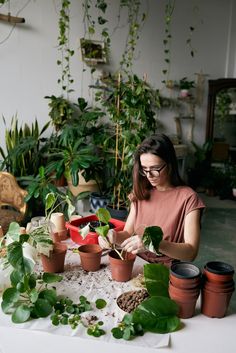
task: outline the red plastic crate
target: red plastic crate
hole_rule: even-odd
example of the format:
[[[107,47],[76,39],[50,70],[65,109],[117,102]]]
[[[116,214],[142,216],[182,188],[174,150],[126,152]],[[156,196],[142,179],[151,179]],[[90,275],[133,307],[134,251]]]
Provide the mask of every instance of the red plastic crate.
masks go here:
[[[84,223],[92,221],[98,220],[97,216],[96,215],[92,215],[90,216],[84,217],[73,220],[69,222],[66,222],[66,227],[69,231],[71,239],[76,243],[80,245],[89,244],[98,244],[98,236],[96,232],[89,232],[86,237],[87,238],[83,239],[79,232],[79,226]],[[123,230],[125,223],[125,222],[115,219],[111,218],[109,222],[113,224],[115,226],[113,230],[119,231]]]

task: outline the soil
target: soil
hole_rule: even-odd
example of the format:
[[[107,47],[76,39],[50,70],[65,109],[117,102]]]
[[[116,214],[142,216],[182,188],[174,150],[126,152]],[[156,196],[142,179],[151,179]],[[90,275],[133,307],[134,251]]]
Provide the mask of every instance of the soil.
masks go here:
[[[91,232],[95,232],[95,228],[100,226],[102,224],[102,226],[106,225],[104,223],[99,224],[101,223],[98,221],[91,221],[89,222],[85,222],[81,224],[80,225],[79,227],[80,229],[84,227],[89,223],[91,224],[89,224],[90,230]],[[113,224],[109,222],[108,224],[109,224],[110,229],[111,229],[115,228],[114,224]]]
[[[126,312],[130,313],[137,308],[137,306],[143,302],[143,301],[149,297],[148,292],[144,289],[140,289],[142,290],[138,290],[126,292],[120,295],[117,299],[117,304],[119,307],[121,309]]]

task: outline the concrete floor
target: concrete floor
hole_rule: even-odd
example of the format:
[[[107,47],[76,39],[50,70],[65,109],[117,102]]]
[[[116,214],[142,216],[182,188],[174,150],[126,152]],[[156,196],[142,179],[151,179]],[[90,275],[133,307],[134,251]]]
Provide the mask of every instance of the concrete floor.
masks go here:
[[[194,263],[202,269],[208,261],[222,261],[228,263],[233,266],[236,272],[236,200],[221,200],[217,197],[208,197],[204,194],[199,194],[207,206],[204,214],[202,220],[201,240],[199,253]],[[229,307],[229,312],[236,312],[236,292],[234,292]],[[236,281],[236,276],[234,276],[234,280]]]

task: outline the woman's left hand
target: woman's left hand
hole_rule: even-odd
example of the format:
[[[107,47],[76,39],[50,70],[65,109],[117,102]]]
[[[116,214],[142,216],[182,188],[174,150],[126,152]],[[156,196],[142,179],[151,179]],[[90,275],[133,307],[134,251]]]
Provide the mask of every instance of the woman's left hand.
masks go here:
[[[145,247],[142,240],[142,236],[140,235],[134,235],[125,240],[121,245],[122,249],[133,254],[135,254],[146,251]]]

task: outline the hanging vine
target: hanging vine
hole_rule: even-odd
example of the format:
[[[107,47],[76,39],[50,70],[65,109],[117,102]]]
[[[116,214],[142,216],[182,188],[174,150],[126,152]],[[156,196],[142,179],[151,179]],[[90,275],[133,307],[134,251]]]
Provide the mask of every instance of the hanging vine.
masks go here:
[[[59,27],[58,45],[58,49],[60,52],[61,56],[60,60],[57,60],[57,65],[61,67],[61,76],[57,82],[61,85],[62,93],[66,93],[68,99],[69,93],[74,90],[70,88],[74,81],[71,75],[70,70],[70,59],[74,54],[74,50],[70,49],[70,44],[69,40],[70,34],[70,4],[71,4],[69,0],[61,0],[61,6],[58,25]]]
[[[135,52],[136,47],[139,37],[140,32],[143,24],[146,18],[146,13],[141,13],[140,8],[141,3],[140,0],[120,0],[120,8],[127,8],[128,12],[128,22],[129,28],[124,51],[120,63],[121,69],[127,73],[132,70],[132,68]]]
[[[102,49],[103,50],[103,54],[107,59],[109,54],[110,48],[110,42],[111,42],[108,29],[106,25],[108,21],[105,17],[106,10],[107,8],[107,4],[105,0],[95,0],[97,1],[89,0],[83,0],[82,6],[84,13],[83,19],[84,25],[84,33],[85,40],[83,41],[84,45],[92,45],[85,39],[91,40],[96,33],[97,28],[100,34],[100,38],[104,45]],[[91,11],[95,9],[97,10],[97,16],[96,20],[91,16]],[[91,50],[91,59],[93,55],[93,53]],[[93,67],[92,72],[96,69]],[[94,57],[96,57],[96,53],[94,53]]]
[[[175,0],[168,0],[167,4],[165,6],[165,36],[163,40],[164,50],[164,59],[166,67],[166,68],[162,70],[162,72],[165,77],[165,78],[162,82],[166,84],[169,80],[170,69],[171,57],[171,42],[172,38],[171,29],[172,18],[175,6]]]

